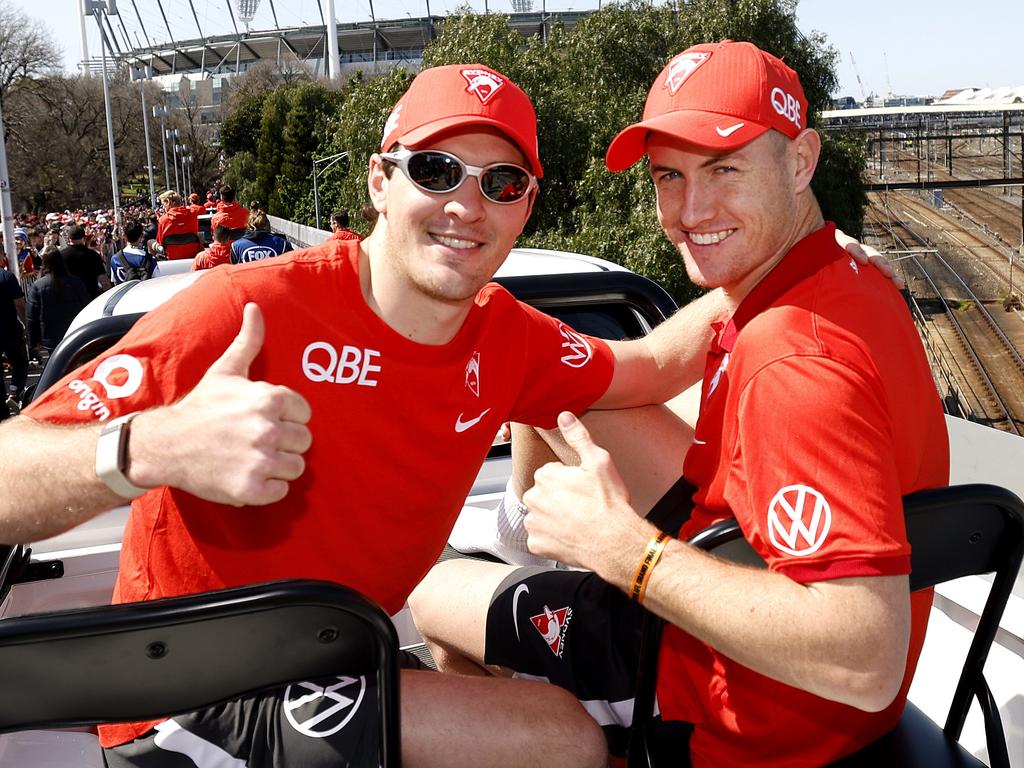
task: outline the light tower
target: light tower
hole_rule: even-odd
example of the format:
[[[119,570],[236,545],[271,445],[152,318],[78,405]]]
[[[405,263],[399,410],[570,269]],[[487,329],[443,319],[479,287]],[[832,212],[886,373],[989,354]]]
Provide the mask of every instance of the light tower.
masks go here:
[[[246,26],[247,30],[249,25],[254,19],[260,0],[236,0],[239,18]]]

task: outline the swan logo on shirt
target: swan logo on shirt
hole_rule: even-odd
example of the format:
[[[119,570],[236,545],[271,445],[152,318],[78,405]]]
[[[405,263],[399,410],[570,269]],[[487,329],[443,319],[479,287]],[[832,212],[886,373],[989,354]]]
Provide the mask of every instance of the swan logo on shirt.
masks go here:
[[[802,558],[814,553],[822,546],[829,532],[832,518],[830,506],[822,493],[811,487],[797,484],[782,487],[771,500],[768,511],[768,534],[772,545],[781,552]]]
[[[382,354],[376,350],[348,345],[341,346],[340,351],[328,342],[317,341],[309,344],[304,350],[301,361],[303,374],[311,381],[341,384],[356,384],[362,386],[376,387],[380,381],[371,375],[381,372],[382,366],[375,364]]]
[[[592,349],[585,338],[563,324],[559,324],[559,330],[564,340],[561,346],[565,353],[561,358],[561,362],[569,367],[580,368],[587,364],[592,356]]]
[[[530,617],[531,622],[540,634],[555,656],[561,658],[563,654],[566,633],[572,616],[572,608],[564,607],[553,611],[545,604],[543,613]]]
[[[476,350],[472,355],[467,363],[465,371],[465,385],[476,397],[480,397],[480,353]]]
[[[366,679],[362,676],[358,677],[338,676],[333,683],[325,685],[320,682],[307,681],[289,685],[285,690],[283,708],[288,722],[298,733],[311,738],[323,738],[334,734],[346,726],[358,710],[366,692]]]
[[[80,397],[76,409],[83,411],[91,411],[99,421],[105,421],[112,415],[106,401],[120,399],[131,396],[140,388],[143,378],[143,367],[137,358],[126,354],[119,354],[109,357],[100,363],[89,380],[75,379],[68,383],[68,388]],[[90,380],[103,391],[103,396],[99,395]]]

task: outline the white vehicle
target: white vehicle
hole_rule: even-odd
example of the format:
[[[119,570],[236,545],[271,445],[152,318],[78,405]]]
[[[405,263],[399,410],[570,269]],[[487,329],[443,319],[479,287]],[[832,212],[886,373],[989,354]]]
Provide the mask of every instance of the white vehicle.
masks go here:
[[[582,330],[605,337],[624,338],[643,335],[675,309],[673,301],[657,285],[614,264],[586,256],[516,248],[496,277],[520,298]],[[32,545],[30,557],[22,548],[12,548],[0,562],[0,660],[5,660],[4,619],[110,603],[127,506],[104,513],[59,536]],[[62,618],[63,630],[79,650],[83,635],[95,635],[87,666],[104,664],[104,670],[84,669],[71,645],[40,645],[50,656],[33,655],[31,642],[21,650],[27,684],[6,689],[0,700],[0,729],[5,721],[3,711],[32,706],[47,697],[31,664],[47,665],[62,683],[81,677],[102,680],[112,694],[136,701],[177,701],[172,693],[209,683],[206,673],[194,670],[175,679],[159,678],[158,658],[180,663],[180,647],[161,639],[144,642],[148,660],[131,657],[133,647],[106,636],[101,622],[81,629],[73,615]],[[910,698],[928,716],[942,724],[960,667],[988,588],[986,577],[972,576],[938,587],[927,639]],[[204,275],[200,271],[117,285],[86,306],[52,356],[39,383],[40,391],[113,344],[139,317]],[[1019,578],[989,657],[987,672],[993,706],[1001,712],[1012,764],[1024,766],[1024,585]],[[952,483],[993,482],[1024,497],[1024,440],[950,417],[948,423],[952,448]],[[104,766],[93,727],[52,730],[21,730],[0,736],[0,767],[51,768]],[[222,654],[268,653],[272,656],[287,656],[280,647],[261,645],[265,633],[249,631],[236,639],[233,626],[211,624],[196,669],[204,670]],[[466,504],[493,508],[502,494],[511,467],[508,444],[494,446],[480,471]],[[985,734],[979,718],[972,713],[960,741],[970,753],[986,758]],[[392,618],[401,646],[410,648],[419,642],[406,610]],[[170,632],[184,644],[189,632],[202,630],[194,616]],[[53,702],[43,702],[40,711],[52,711]],[[212,649],[217,644],[228,645],[227,651]],[[83,697],[97,696],[90,688]]]

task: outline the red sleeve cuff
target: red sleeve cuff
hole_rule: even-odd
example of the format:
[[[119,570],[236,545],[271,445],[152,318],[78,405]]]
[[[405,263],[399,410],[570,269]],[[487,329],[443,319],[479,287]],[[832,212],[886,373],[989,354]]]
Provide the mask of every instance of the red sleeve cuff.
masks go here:
[[[806,583],[853,577],[900,575],[910,574],[910,555],[893,555],[895,556],[866,559],[855,559],[818,563],[805,563],[794,561],[778,564],[774,569],[799,583]]]

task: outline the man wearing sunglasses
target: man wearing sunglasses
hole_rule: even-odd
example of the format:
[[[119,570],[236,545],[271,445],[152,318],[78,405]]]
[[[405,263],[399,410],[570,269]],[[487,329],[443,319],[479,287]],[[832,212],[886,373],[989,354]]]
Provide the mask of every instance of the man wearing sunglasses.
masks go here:
[[[701,375],[699,356],[710,334],[686,334],[686,327],[705,328],[709,302],[696,302],[643,342],[608,343],[585,336],[522,304],[490,280],[526,224],[541,175],[534,111],[528,97],[502,74],[480,65],[438,67],[420,73],[384,125],[381,152],[369,158],[368,190],[379,219],[365,241],[337,241],[263,262],[215,269],[143,320],[115,347],[53,387],[0,437],[39,457],[52,474],[27,487],[8,477],[0,489],[0,529],[8,541],[36,541],[132,497],[134,506],[124,537],[115,601],[127,602],[288,577],[324,578],[349,584],[394,613],[437,557],[495,432],[508,419],[551,428],[559,411],[661,402]],[[377,748],[371,680],[345,678],[256,696],[171,721],[102,727],[109,766],[201,765],[371,765]],[[561,766],[603,765],[607,755],[602,733],[573,698],[559,689],[537,683],[440,676],[410,670],[402,674],[403,755],[409,765],[520,765],[544,762],[557,752]],[[479,755],[479,734],[488,734],[488,757]]]
[[[381,150],[368,161],[368,190],[379,219],[365,241],[335,241],[266,261],[215,269],[144,318],[112,349],[64,378],[0,433],[0,447],[15,445],[49,473],[28,485],[17,476],[0,479],[0,528],[6,541],[37,541],[132,498],[114,601],[129,602],[290,577],[321,578],[349,584],[395,613],[438,556],[495,433],[509,419],[552,429],[559,412],[662,402],[701,374],[691,358],[703,341],[661,331],[650,342],[608,343],[576,333],[489,283],[528,221],[541,174],[534,110],[527,96],[502,74],[480,65],[438,67],[420,73],[384,125]],[[378,748],[372,679],[338,678],[305,688],[282,689],[174,720],[103,726],[100,731],[109,766],[304,765],[373,764]],[[409,765],[523,765],[543,762],[558,746],[561,765],[604,765],[604,735],[569,694],[538,683],[448,677],[409,670],[402,675],[404,754]],[[477,759],[478,734],[494,739],[488,760]],[[684,329],[691,308],[669,323]]]
[[[607,168],[621,172],[647,155],[661,226],[678,249],[691,279],[731,304],[730,315],[715,323],[703,377],[699,418],[692,430],[670,408],[646,409],[640,416],[591,412],[583,421],[563,412],[550,449],[534,446],[535,485],[523,495],[530,552],[580,568],[569,570],[509,566],[464,559],[440,563],[409,598],[415,619],[443,670],[481,675],[499,668],[572,691],[620,747],[632,722],[643,606],[667,620],[657,655],[657,697],[651,749],[672,764],[714,767],[829,765],[892,729],[900,716],[924,637],[932,591],[908,594],[909,552],[900,497],[914,491],[948,484],[949,452],[943,413],[922,346],[903,299],[876,270],[860,269],[838,245],[810,189],[821,140],[806,124],[807,102],[795,71],[750,43],[725,42],[692,47],[672,58],[650,89],[642,121],[619,132],[606,153]],[[689,536],[722,519],[735,519],[766,570],[724,561],[684,543]]]

